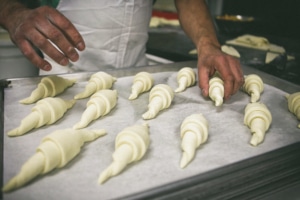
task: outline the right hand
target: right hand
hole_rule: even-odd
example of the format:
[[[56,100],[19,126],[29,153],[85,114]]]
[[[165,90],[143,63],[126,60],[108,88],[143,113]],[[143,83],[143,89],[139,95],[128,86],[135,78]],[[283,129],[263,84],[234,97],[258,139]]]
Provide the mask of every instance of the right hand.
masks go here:
[[[74,62],[78,60],[79,56],[76,50],[77,49],[81,51],[85,49],[85,44],[83,38],[70,21],[57,10],[47,6],[43,6],[32,10],[30,9],[26,9],[13,13],[16,15],[10,16],[9,23],[6,27],[10,35],[11,39],[20,49],[25,56],[37,67],[46,71],[50,71],[52,67],[49,62],[40,57],[33,47],[35,47],[41,50],[59,64],[65,66],[69,63],[69,59]],[[51,44],[51,42],[57,46],[59,50]]]

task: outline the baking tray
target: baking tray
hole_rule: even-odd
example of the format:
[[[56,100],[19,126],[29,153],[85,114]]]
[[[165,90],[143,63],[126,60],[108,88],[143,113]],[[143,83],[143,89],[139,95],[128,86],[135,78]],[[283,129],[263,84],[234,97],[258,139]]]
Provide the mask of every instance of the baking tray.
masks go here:
[[[155,84],[164,83],[176,88],[176,74],[179,69],[186,66],[195,67],[197,62],[192,61],[156,66],[106,71],[118,79],[113,88],[119,92],[117,107],[108,115],[92,123],[88,128],[106,128],[108,135],[87,144],[82,148],[82,152],[64,168],[56,170],[42,177],[37,178],[22,188],[10,193],[3,194],[3,199],[55,199],[174,199],[198,198],[213,199],[244,198],[257,197],[295,183],[299,180],[300,171],[299,166],[300,133],[297,127],[298,121],[288,110],[284,98],[284,94],[299,91],[299,86],[289,83],[247,67],[243,67],[245,74],[255,73],[260,75],[264,80],[266,88],[261,100],[269,107],[273,116],[273,123],[263,144],[253,148],[249,145],[250,133],[247,127],[242,124],[243,110],[250,97],[244,93],[239,92],[223,105],[221,109],[217,109],[210,100],[202,97],[197,86],[191,87],[184,92],[176,95],[170,108],[162,112],[154,119],[149,121],[151,141],[149,150],[141,161],[130,165],[119,175],[110,179],[104,185],[97,185],[98,175],[111,163],[111,155],[114,150],[114,139],[117,133],[127,126],[142,123],[141,116],[147,109],[148,93],[142,94],[136,101],[128,101],[128,97],[133,76],[140,71],[147,71],[154,74]],[[3,150],[2,159],[3,172],[1,180],[5,183],[18,172],[22,164],[33,154],[41,139],[46,135],[57,129],[67,128],[79,120],[84,109],[87,99],[77,101],[74,107],[58,123],[35,130],[23,136],[12,138],[6,136],[7,131],[17,126],[24,115],[29,112],[32,106],[17,104],[18,100],[24,98],[35,88],[41,77],[33,78],[11,79],[2,81],[1,99],[2,127],[1,141]],[[181,156],[179,132],[179,126],[183,119],[194,112],[200,112],[207,117],[210,123],[210,134],[208,142],[202,145],[197,151],[195,159],[184,169],[180,169],[179,164]],[[61,75],[67,78],[76,78],[78,82],[59,97],[71,99],[75,94],[83,89],[92,72]]]

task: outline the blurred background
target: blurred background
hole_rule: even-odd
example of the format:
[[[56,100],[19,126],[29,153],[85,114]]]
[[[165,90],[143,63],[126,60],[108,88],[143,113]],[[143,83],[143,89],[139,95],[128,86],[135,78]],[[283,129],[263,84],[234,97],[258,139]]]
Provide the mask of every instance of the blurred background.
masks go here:
[[[266,38],[270,43],[275,44],[285,49],[284,54],[279,55],[271,62],[265,63],[267,52],[255,49],[247,48],[235,47],[240,54],[240,60],[242,64],[253,67],[293,83],[300,84],[300,29],[299,25],[300,17],[300,0],[207,0],[208,5],[212,16],[220,43],[223,45],[228,41],[236,38],[245,34],[249,34],[260,37]],[[184,33],[179,24],[175,6],[173,0],[155,0],[153,10],[149,31],[149,39],[147,45],[147,53],[150,60],[148,65],[164,62],[177,62],[197,59],[194,45],[190,39]],[[38,69],[33,67],[31,63],[27,61],[19,50],[10,40],[8,34],[4,30],[0,28],[0,79],[16,77],[38,76]],[[28,6],[34,7],[38,6],[33,3]]]
[[[219,40],[222,45],[226,44],[226,41],[231,40],[243,35],[248,34],[255,36],[266,38],[269,42],[284,48],[285,52],[279,55],[271,62],[266,63],[266,56],[268,52],[255,49],[247,48],[235,47],[241,55],[240,60],[242,64],[253,67],[296,84],[300,84],[300,23],[299,25],[300,17],[300,0],[231,0],[207,0],[208,5],[213,19]],[[148,53],[152,54],[174,61],[184,61],[193,59],[197,59],[196,54],[191,54],[194,48],[194,44],[186,37],[180,26],[161,25],[156,27],[151,27],[149,31]],[[176,10],[173,0],[157,0],[154,5],[153,16],[164,16],[170,19],[176,19]]]

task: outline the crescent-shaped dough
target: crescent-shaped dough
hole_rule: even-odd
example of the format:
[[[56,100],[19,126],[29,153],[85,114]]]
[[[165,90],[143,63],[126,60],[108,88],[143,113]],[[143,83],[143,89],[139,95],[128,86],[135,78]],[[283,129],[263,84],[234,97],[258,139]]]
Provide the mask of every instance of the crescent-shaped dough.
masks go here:
[[[291,94],[286,96],[286,97],[288,101],[288,108],[290,112],[294,114],[297,118],[299,121],[300,119],[300,92],[298,92]],[[300,128],[300,122],[298,125],[298,128]]]
[[[105,89],[97,92],[91,96],[89,101],[87,102],[87,106],[81,117],[81,119],[78,123],[74,125],[73,129],[80,129],[85,127],[89,125],[92,121],[97,119],[102,116],[107,115],[115,106],[116,105],[118,96],[117,95],[117,90],[113,90]]]
[[[151,74],[147,72],[140,72],[136,74],[133,81],[133,84],[131,88],[131,93],[129,97],[129,100],[132,100],[137,98],[141,93],[149,91],[152,87],[154,82],[154,80]]]
[[[257,75],[255,74],[245,75],[245,82],[243,86],[242,87],[243,91],[245,91],[247,93],[251,96],[251,103],[253,103],[259,101],[261,93],[262,93],[264,89],[264,85],[262,79]]]
[[[38,101],[36,105],[32,108],[31,113],[27,115],[24,119],[22,119],[20,126],[8,132],[8,136],[19,136],[24,134],[30,131],[30,130],[38,128],[45,125],[49,125],[54,123],[58,120],[61,119],[68,109],[70,109],[74,105],[76,100],[64,100],[60,98],[56,97],[55,98],[51,97],[48,97]]]
[[[194,158],[196,150],[199,146],[207,141],[208,135],[208,122],[205,117],[201,114],[193,114],[185,118],[181,125],[180,135],[182,140],[181,145],[182,151],[183,149],[183,154],[181,159],[180,166],[182,168],[186,167],[191,161]]]
[[[177,75],[178,88],[175,89],[175,91],[176,93],[184,91],[186,88],[191,86],[195,84],[196,80],[196,75],[193,69],[189,67],[185,67],[181,69],[180,69]]]
[[[246,106],[245,111],[244,120],[244,124],[248,126],[251,130],[252,136],[250,143],[251,145],[256,146],[261,143],[262,143],[265,137],[265,132],[269,129],[270,125],[272,122],[272,116],[269,110],[266,106],[265,104],[257,102],[253,103],[250,103]]]
[[[215,102],[215,106],[221,106],[223,104],[224,92],[224,84],[223,80],[219,77],[217,76],[215,76],[209,80],[209,97]]]
[[[46,77],[42,78],[36,89],[33,91],[32,92],[30,96],[24,99],[19,101],[20,103],[25,104],[31,104],[36,102],[41,99],[48,97],[52,97],[56,96],[64,91],[65,91],[65,89],[72,86],[76,81],[75,79],[71,80],[72,79],[65,79],[65,78],[54,75],[53,75]]]
[[[113,85],[113,83],[118,79],[114,77],[107,73],[100,71],[101,72],[94,73],[90,78],[86,86],[85,87],[84,91],[76,95],[75,95],[74,99],[81,99],[89,97],[96,92],[103,89],[110,89]]]
[[[151,119],[156,117],[159,112],[160,111],[169,107],[174,97],[174,93],[171,87],[165,84],[158,84],[152,88],[150,92],[149,97],[148,111],[142,115],[143,119]]]
[[[124,170],[127,165],[133,162],[140,160],[145,154],[149,146],[150,141],[149,132],[149,127],[147,123],[141,125],[136,125],[128,127],[122,130],[117,136],[115,142],[115,150],[113,154],[113,161],[110,166],[107,167],[100,175],[98,180],[101,185],[103,183],[111,177],[119,174],[123,170]]]
[[[56,131],[50,134],[43,139],[41,143],[38,147],[34,155],[26,162],[22,165],[21,169],[18,174],[9,181],[2,189],[3,192],[8,192],[14,190],[23,186],[36,177],[47,173],[57,168],[61,168],[71,161],[74,157],[80,153],[81,148],[85,142],[89,142],[94,140],[97,138],[106,134],[106,131],[102,129],[100,130],[81,130],[65,129]]]

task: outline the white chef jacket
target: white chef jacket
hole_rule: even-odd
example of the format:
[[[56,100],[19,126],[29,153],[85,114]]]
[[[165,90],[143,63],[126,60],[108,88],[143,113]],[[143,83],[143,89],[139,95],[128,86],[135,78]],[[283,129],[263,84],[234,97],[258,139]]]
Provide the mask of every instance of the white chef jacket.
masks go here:
[[[45,59],[49,61],[53,67],[51,71],[47,72],[40,70],[40,75],[50,74],[69,73],[79,71],[96,71],[103,70],[107,68],[123,68],[135,66],[143,66],[147,65],[146,50],[146,43],[148,39],[148,29],[152,11],[152,0],[60,0],[57,9],[72,22],[82,36],[86,45],[86,50],[79,52],[79,60],[66,67],[58,65],[45,54]]]

